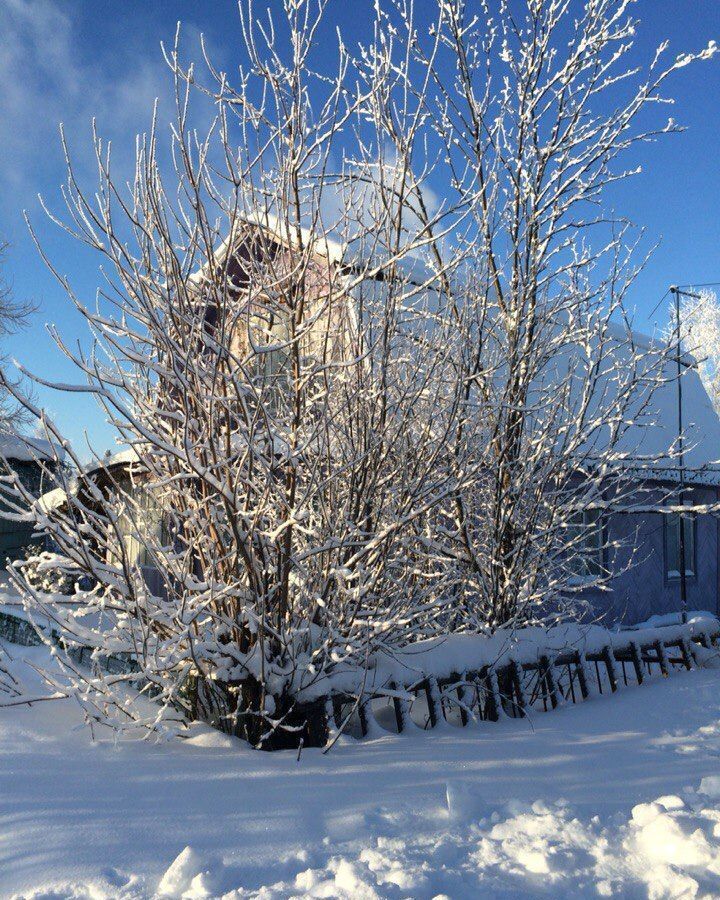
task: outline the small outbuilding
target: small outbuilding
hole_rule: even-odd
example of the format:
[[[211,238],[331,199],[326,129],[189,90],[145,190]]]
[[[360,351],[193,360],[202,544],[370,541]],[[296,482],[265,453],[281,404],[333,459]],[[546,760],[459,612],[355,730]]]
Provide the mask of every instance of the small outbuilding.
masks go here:
[[[8,433],[0,433],[0,468],[12,470],[34,496],[39,497],[53,487],[49,474],[56,456],[49,442],[43,439]],[[8,510],[0,499],[0,564],[20,558],[28,546],[33,543],[33,525],[2,514]]]

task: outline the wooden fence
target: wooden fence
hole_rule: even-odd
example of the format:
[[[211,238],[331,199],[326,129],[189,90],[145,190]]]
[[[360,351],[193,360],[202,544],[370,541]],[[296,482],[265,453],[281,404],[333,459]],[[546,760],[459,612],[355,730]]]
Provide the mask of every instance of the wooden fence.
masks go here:
[[[553,654],[539,655],[535,661],[509,659],[500,664],[453,672],[445,679],[426,675],[410,683],[390,682],[382,689],[361,694],[332,692],[300,707],[295,721],[307,722],[302,738],[304,746],[324,746],[340,730],[359,739],[387,732],[402,733],[417,729],[433,729],[449,726],[465,727],[474,722],[495,722],[507,718],[521,718],[537,712],[551,711],[564,704],[585,702],[594,695],[613,694],[622,686],[644,684],[648,678],[667,677],[676,670],[691,670],[698,662],[697,645],[707,648],[719,645],[720,629],[705,629],[677,636],[678,629],[671,629],[668,637],[657,636],[665,629],[653,629],[614,633],[612,642],[591,651],[569,650]]]
[[[701,625],[608,632],[612,640],[591,650],[568,649],[539,652],[535,659],[513,658],[505,654],[501,662],[448,673],[446,677],[424,674],[409,681],[388,680],[378,689],[353,692],[330,691],[311,700],[297,703],[287,723],[295,726],[293,742],[305,746],[326,746],[339,731],[361,739],[389,732],[400,733],[453,726],[465,727],[474,722],[496,722],[505,718],[518,718],[553,710],[566,703],[582,703],[595,695],[616,692],[620,686],[644,684],[649,677],[668,677],[674,670],[689,670],[698,663],[698,648],[718,647],[720,625],[707,618]],[[33,645],[41,642],[30,622],[0,611],[0,637],[17,644]],[[133,660],[108,657],[93,662],[111,672],[134,671]],[[79,648],[69,651],[78,664],[91,665],[91,648]]]

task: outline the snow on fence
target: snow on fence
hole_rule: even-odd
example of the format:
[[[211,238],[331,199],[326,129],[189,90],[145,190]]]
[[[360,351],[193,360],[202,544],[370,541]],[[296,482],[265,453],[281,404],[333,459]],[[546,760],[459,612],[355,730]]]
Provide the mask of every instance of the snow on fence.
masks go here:
[[[667,677],[676,669],[688,670],[701,663],[720,638],[720,622],[713,616],[699,613],[687,623],[640,627],[632,630],[611,631],[595,626],[564,626],[548,630],[524,629],[512,635],[499,632],[491,637],[456,635],[409,648],[401,653],[376,658],[360,683],[356,672],[337,673],[299,693],[298,721],[307,722],[302,739],[305,746],[323,746],[341,730],[361,739],[387,732],[403,733],[417,729],[435,729],[452,725],[464,727],[474,722],[496,722],[505,718],[519,718],[590,699],[594,694],[615,693],[621,685],[642,684],[651,676]]]
[[[566,625],[550,629],[523,629],[513,632],[498,631],[493,636],[459,635],[417,643],[397,652],[377,652],[363,669],[340,667],[307,685],[296,685],[297,703],[289,723],[295,726],[296,746],[325,746],[342,732],[360,739],[388,732],[402,733],[453,726],[465,727],[474,722],[492,722],[550,711],[565,703],[582,703],[596,694],[615,693],[621,685],[642,684],[651,676],[668,677],[675,669],[689,669],[702,663],[720,640],[720,620],[707,613],[692,614],[687,624],[647,624],[631,629],[612,631],[595,626]],[[0,609],[0,637],[17,644],[33,645],[41,642],[32,625],[25,619]],[[92,661],[113,672],[133,669],[132,661],[109,657]],[[79,647],[72,650],[73,658],[79,663],[91,665],[91,649]]]
[[[12,643],[28,646],[32,646],[39,645],[42,641],[33,625],[26,619],[11,613],[0,610],[0,638],[4,639]]]
[[[43,639],[38,632],[38,628],[31,622],[17,609],[0,608],[0,640],[5,640],[11,643],[27,646],[36,646],[43,643]],[[68,648],[68,654],[77,663],[84,666],[99,665],[106,671],[114,674],[141,671],[136,663],[126,656],[111,655],[101,656],[93,655],[92,647],[82,646]],[[46,636],[51,638],[54,643],[60,643],[60,633],[46,625],[43,629]]]

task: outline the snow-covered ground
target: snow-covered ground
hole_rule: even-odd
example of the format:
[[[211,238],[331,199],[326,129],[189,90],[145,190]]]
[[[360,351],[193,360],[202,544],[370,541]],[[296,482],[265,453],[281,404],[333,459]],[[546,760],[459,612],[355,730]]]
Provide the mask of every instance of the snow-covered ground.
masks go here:
[[[316,750],[261,755],[228,738],[201,730],[189,741],[171,745],[93,743],[70,700],[0,711],[0,896],[41,898],[258,897],[436,898],[553,897],[720,897],[720,670],[688,671],[527,720],[475,726],[338,744],[328,756]],[[38,660],[46,650],[13,647],[13,653]]]

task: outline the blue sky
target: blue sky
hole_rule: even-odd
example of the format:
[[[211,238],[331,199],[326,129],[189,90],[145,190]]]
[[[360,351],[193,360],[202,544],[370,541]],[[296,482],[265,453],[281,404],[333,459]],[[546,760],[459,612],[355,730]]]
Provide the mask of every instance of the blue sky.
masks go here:
[[[55,323],[67,343],[86,340],[82,320],[39,260],[22,217],[27,210],[45,247],[63,272],[69,275],[82,300],[92,301],[99,279],[96,259],[63,237],[42,215],[36,195],[41,192],[51,207],[59,208],[64,171],[56,127],[61,120],[74,150],[79,174],[91,185],[90,122],[96,116],[101,133],[113,140],[118,166],[129,166],[135,134],[147,127],[154,97],[161,97],[161,118],[168,118],[169,75],[160,51],[160,41],[171,42],[178,19],[183,22],[187,55],[195,55],[200,32],[206,35],[213,57],[229,70],[240,60],[240,24],[234,0],[213,0],[200,3],[185,0],[0,0],[0,184],[0,237],[11,242],[5,269],[19,296],[33,298],[40,306],[28,329],[9,340],[9,351],[31,370],[53,380],[75,382],[77,375],[46,333],[46,323]],[[646,149],[643,174],[614,192],[615,208],[646,229],[647,243],[662,242],[632,291],[631,303],[636,309],[636,325],[646,331],[665,321],[665,305],[650,319],[650,312],[671,283],[690,284],[720,281],[720,147],[720,60],[681,69],[670,86],[677,103],[671,114],[689,130]],[[642,22],[637,45],[638,57],[647,59],[662,40],[669,37],[673,52],[698,49],[711,39],[720,40],[720,0],[638,0],[635,10]],[[97,451],[113,446],[113,434],[90,399],[80,396],[42,390],[38,396],[82,455],[87,436]],[[371,18],[372,0],[334,0],[329,7],[328,36],[336,23],[344,29],[347,43],[360,39]],[[256,11],[266,6],[265,0],[255,0]]]

